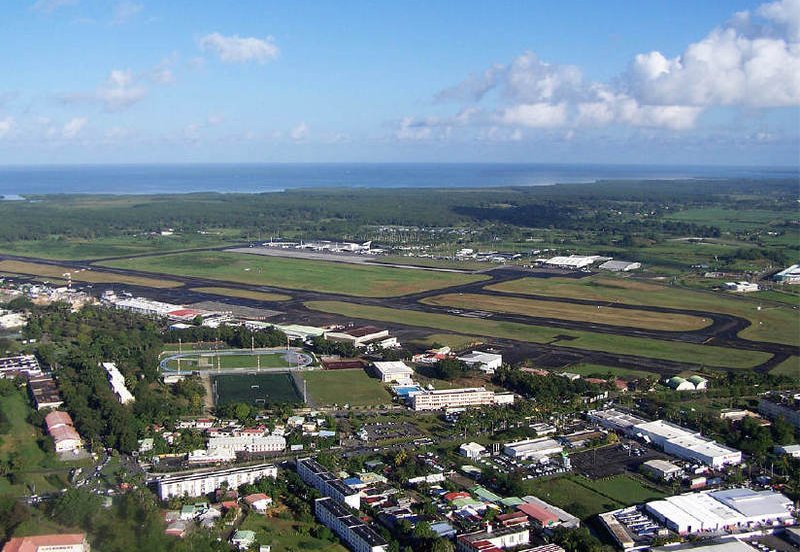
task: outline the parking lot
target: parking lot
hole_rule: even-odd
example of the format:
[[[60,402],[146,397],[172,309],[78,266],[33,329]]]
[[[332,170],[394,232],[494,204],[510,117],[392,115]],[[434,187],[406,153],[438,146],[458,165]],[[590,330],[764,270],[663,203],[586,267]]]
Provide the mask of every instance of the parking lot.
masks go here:
[[[624,441],[618,444],[576,453],[570,455],[573,470],[593,479],[608,477],[626,472],[637,472],[640,465],[646,461],[656,459],[671,460],[669,456],[635,441]]]

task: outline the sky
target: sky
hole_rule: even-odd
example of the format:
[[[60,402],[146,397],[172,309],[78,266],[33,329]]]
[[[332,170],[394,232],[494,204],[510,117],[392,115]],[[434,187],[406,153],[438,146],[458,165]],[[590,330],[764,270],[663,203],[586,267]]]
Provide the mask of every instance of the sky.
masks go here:
[[[800,162],[800,0],[757,2],[739,0],[469,1],[347,1],[281,2],[234,0],[195,2],[184,0],[3,0],[0,4],[0,164],[302,162],[495,162],[799,166]]]

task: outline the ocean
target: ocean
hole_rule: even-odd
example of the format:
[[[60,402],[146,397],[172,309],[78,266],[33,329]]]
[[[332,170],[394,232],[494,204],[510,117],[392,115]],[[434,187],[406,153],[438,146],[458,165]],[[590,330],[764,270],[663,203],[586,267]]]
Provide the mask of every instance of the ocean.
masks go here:
[[[33,195],[58,194],[155,194],[205,192],[250,193],[271,192],[292,189],[338,187],[371,188],[442,187],[476,188],[506,186],[535,186],[559,183],[581,183],[612,179],[765,178],[798,178],[798,168],[698,166],[593,165],[557,164],[413,164],[391,163],[369,164],[342,163],[338,164],[219,164],[197,165],[114,165],[12,166],[0,167],[0,196],[10,199]]]

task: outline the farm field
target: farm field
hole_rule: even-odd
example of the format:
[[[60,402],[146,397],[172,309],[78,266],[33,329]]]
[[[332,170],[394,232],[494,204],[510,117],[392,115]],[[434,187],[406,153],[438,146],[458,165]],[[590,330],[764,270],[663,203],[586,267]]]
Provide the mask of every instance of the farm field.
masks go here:
[[[800,317],[789,305],[758,308],[761,303],[745,297],[728,296],[718,293],[689,290],[631,279],[602,276],[594,276],[578,280],[565,278],[525,278],[488,286],[487,289],[494,291],[582,299],[634,305],[645,305],[728,314],[743,317],[751,321],[752,325],[741,332],[739,336],[748,339],[797,345],[800,341]]]
[[[548,479],[539,479],[526,482],[528,489],[532,494],[573,514],[584,519],[596,514],[649,500],[660,498],[664,495],[658,491],[645,486],[634,478],[626,475],[613,476],[605,479],[591,480],[574,474]]]
[[[291,296],[283,294],[255,291],[241,289],[222,287],[199,287],[190,289],[192,291],[229,297],[233,297],[256,300],[258,301],[275,302],[290,300]]]
[[[317,405],[349,404],[353,406],[365,406],[391,404],[391,396],[379,380],[371,377],[362,369],[345,369],[341,370],[322,371],[324,370],[302,372],[301,376],[307,383],[309,398]]]
[[[272,257],[226,252],[205,252],[201,253],[187,253],[110,261],[99,264],[106,266],[194,277],[198,277],[256,285],[266,285],[288,289],[297,289],[366,297],[386,297],[397,296],[480,281],[488,277],[484,276],[387,267],[357,265],[280,257]]]
[[[64,279],[64,273],[71,272],[73,281],[92,283],[114,283],[156,288],[168,288],[179,287],[184,284],[175,281],[111,273],[86,270],[80,271],[61,266],[20,261],[2,260],[0,264],[0,271],[5,272],[52,278]]]
[[[538,343],[552,343],[559,346],[586,349],[728,368],[751,368],[771,358],[767,353],[644,338],[587,332],[490,320],[486,320],[447,315],[360,305],[351,303],[331,301],[313,301],[305,304],[310,309],[349,317],[460,332],[467,334],[510,339]],[[556,341],[561,336],[574,339]]]
[[[233,242],[217,236],[198,235],[108,237],[94,239],[56,238],[37,240],[23,240],[0,244],[0,252],[14,255],[57,260],[80,260],[175,251],[192,248],[221,246]]]
[[[225,404],[231,402],[243,402],[261,406],[265,405],[285,403],[298,404],[303,402],[302,397],[295,387],[291,373],[264,373],[258,374],[254,373],[230,375],[215,375],[211,377],[215,404]]]
[[[700,329],[709,326],[711,321],[700,317],[678,314],[625,309],[574,304],[570,303],[485,295],[481,294],[446,294],[424,299],[420,302],[432,305],[484,311],[525,315],[534,317],[551,318],[578,321],[590,321],[597,323],[666,331],[688,331]]]

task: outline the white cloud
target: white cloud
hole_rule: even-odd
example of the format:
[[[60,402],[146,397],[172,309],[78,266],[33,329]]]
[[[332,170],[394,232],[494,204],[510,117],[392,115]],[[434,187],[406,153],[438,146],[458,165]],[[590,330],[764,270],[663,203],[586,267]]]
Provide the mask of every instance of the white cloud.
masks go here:
[[[77,0],[37,0],[32,6],[35,11],[46,13],[51,13],[57,10],[62,7],[68,6],[77,4]]]
[[[119,25],[127,22],[134,18],[139,13],[143,10],[143,5],[129,0],[124,0],[119,2],[114,6],[112,24]]]
[[[305,122],[301,122],[293,128],[290,132],[290,138],[295,141],[302,141],[306,139],[308,135],[309,131],[309,127]]]
[[[14,129],[16,123],[13,117],[8,116],[0,120],[0,139],[4,138],[7,135]]]
[[[551,104],[544,102],[529,104],[520,104],[506,108],[500,113],[499,118],[504,124],[515,126],[521,126],[533,128],[550,128],[563,126],[567,119],[566,103]]]
[[[434,129],[423,122],[416,121],[411,117],[404,117],[401,121],[398,129],[395,134],[395,136],[398,140],[407,141],[421,141],[431,139]]]
[[[279,53],[279,48],[275,45],[273,37],[267,37],[263,39],[253,37],[225,36],[216,32],[202,37],[200,41],[200,46],[203,51],[209,51],[215,53],[222,62],[239,63],[253,61],[264,63],[275,59]]]
[[[756,12],[761,17],[770,21],[777,26],[782,28],[785,32],[788,40],[794,42],[800,41],[800,0],[781,0],[770,3],[761,5]]]
[[[88,119],[84,117],[77,117],[70,120],[66,123],[64,125],[61,132],[61,136],[66,139],[74,139],[79,135],[88,123]]]
[[[96,96],[104,105],[107,110],[114,111],[125,109],[141,101],[146,96],[146,89],[136,84],[133,73],[129,70],[112,70],[105,85],[97,90]]]

